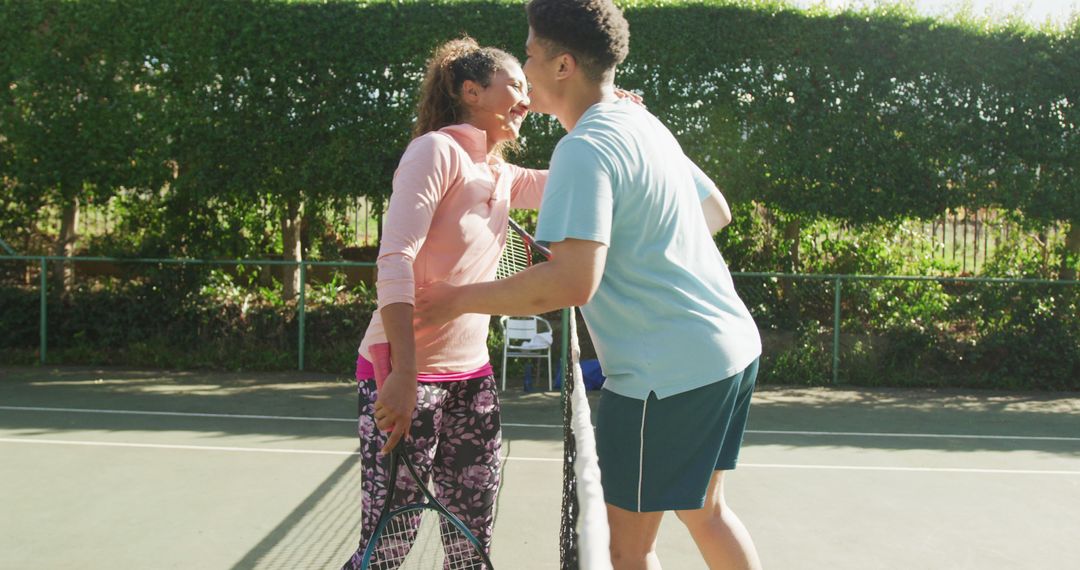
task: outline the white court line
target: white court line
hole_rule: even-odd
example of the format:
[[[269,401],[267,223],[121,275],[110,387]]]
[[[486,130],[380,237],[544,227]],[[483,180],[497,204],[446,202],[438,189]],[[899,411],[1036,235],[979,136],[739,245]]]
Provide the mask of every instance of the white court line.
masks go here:
[[[276,453],[324,455],[359,455],[359,452],[353,452],[329,450],[313,450],[278,448],[265,448],[184,445],[166,444],[152,444],[121,442],[105,442],[45,439],[37,438],[0,438],[0,443],[69,445],[99,447],[113,447],[134,448],[207,451]]]
[[[772,464],[748,464],[740,463],[737,467],[758,468],[840,470],[878,471],[913,472],[968,473],[985,474],[1020,474],[1043,475],[1080,475],[1080,471],[1058,470],[1031,470],[1009,469],[963,468],[904,467],[876,466],[824,465]]]
[[[110,447],[231,452],[277,453],[321,455],[356,456],[359,452],[327,450],[308,450],[302,449],[208,446],[114,442],[103,442],[33,438],[0,438],[1,443],[86,446],[95,447]],[[787,464],[765,464],[743,463],[738,467],[745,468],[799,469],[904,472],[950,473],[1046,475],[1080,475],[1080,471],[1058,470],[1032,470],[1008,469],[912,467]],[[504,461],[515,461],[561,463],[562,458],[513,457],[509,456],[500,458]]]
[[[930,434],[908,433],[864,432],[811,431],[758,430],[747,430],[746,433],[759,434],[826,436],[886,437],[923,438],[970,439],[1005,440],[1065,441],[1070,442],[1080,442],[1080,437],[1040,436],[985,435],[965,434]]]
[[[95,414],[138,415],[240,419],[355,423],[357,418],[312,417],[181,412],[74,408],[44,407],[0,406],[0,410],[38,412],[86,413]],[[1080,437],[958,434],[935,434],[871,432],[809,431],[778,430],[746,430],[747,434],[767,435],[826,436],[950,439],[1042,441],[1080,442]],[[563,429],[562,425],[518,423],[502,423],[504,427]]]
[[[137,410],[91,409],[73,408],[41,407],[0,406],[0,410],[19,411],[42,412],[82,413],[95,414],[134,415],[219,418],[234,419],[255,419],[295,421],[344,422],[356,423],[356,418],[311,417],[233,414],[202,413],[190,412],[147,411]]]
[[[356,418],[285,416],[237,414],[155,411],[103,409],[64,408],[56,407],[7,406],[0,406],[0,410],[31,412],[46,412],[127,415],[138,415],[184,417],[195,417],[233,419],[247,419],[324,422],[339,422],[356,423]],[[564,426],[549,424],[503,423],[504,427],[548,428],[561,430]]]
[[[281,448],[221,446],[209,446],[120,442],[83,441],[75,440],[61,440],[38,438],[0,438],[0,443],[59,445],[66,445],[96,447],[112,447],[154,449],[232,452],[275,453],[298,454],[350,456],[357,456],[361,454],[357,451],[316,450]],[[561,458],[504,457],[500,460],[543,462],[562,462]]]

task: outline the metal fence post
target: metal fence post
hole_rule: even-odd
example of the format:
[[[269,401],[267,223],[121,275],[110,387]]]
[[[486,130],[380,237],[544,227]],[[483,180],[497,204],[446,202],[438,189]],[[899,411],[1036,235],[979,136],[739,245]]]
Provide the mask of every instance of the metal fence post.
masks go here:
[[[306,265],[302,259],[299,263],[300,280],[298,314],[299,339],[298,356],[298,369],[303,372],[304,368],[305,334],[305,312]]]
[[[840,337],[841,315],[841,290],[842,278],[837,277],[835,281],[834,302],[834,320],[833,343],[832,368],[833,377],[831,382],[835,385],[838,381],[839,365],[839,353]]]
[[[40,346],[39,350],[40,356],[40,362],[43,366],[46,361],[47,339],[47,262],[45,257],[40,257]]]

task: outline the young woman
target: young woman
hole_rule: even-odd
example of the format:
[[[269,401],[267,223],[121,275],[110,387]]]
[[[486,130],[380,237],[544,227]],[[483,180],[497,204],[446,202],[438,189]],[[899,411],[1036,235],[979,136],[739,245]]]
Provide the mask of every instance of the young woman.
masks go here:
[[[362,444],[362,535],[359,547],[344,569],[358,568],[368,540],[374,530],[386,495],[385,454],[407,435],[412,459],[423,475],[431,474],[436,495],[489,548],[493,522],[493,507],[498,487],[501,432],[499,399],[486,345],[490,318],[486,315],[464,315],[440,326],[413,329],[413,308],[416,289],[433,282],[464,284],[492,280],[506,235],[509,208],[539,208],[547,171],[524,169],[503,161],[501,150],[516,139],[529,107],[526,80],[518,61],[507,53],[463,38],[441,45],[429,62],[421,91],[414,137],[401,159],[393,181],[393,191],[384,220],[377,279],[378,307],[359,349],[357,372],[359,399],[359,433]],[[384,342],[391,344],[392,372],[377,395],[369,346]],[[398,492],[394,503],[414,502],[409,492]]]

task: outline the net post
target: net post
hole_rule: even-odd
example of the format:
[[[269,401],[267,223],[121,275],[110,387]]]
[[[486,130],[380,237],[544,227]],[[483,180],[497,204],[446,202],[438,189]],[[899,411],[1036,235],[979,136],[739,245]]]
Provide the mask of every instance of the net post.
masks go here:
[[[40,323],[39,327],[40,335],[40,346],[39,350],[40,358],[40,362],[43,366],[46,361],[47,337],[47,262],[45,257],[40,257]]]
[[[305,315],[306,311],[305,306],[306,272],[306,264],[302,259],[299,263],[300,280],[298,311],[298,327],[299,331],[298,340],[298,370],[303,372],[304,368],[305,332]]]
[[[563,376],[560,388],[561,393],[565,395],[567,383],[569,379],[569,375],[567,367],[568,361],[567,357],[569,349],[569,320],[571,313],[569,308],[562,309],[561,328],[561,341],[560,368]]]

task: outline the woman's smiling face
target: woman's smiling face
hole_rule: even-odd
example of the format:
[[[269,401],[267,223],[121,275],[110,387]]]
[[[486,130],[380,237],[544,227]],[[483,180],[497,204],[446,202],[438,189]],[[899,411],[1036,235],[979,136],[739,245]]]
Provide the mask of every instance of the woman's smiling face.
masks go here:
[[[527,90],[526,78],[520,66],[514,62],[506,62],[503,67],[492,74],[487,87],[476,85],[466,87],[466,89],[473,88],[477,90],[469,105],[469,123],[487,132],[490,144],[517,139],[522,124],[528,112],[530,102]]]

